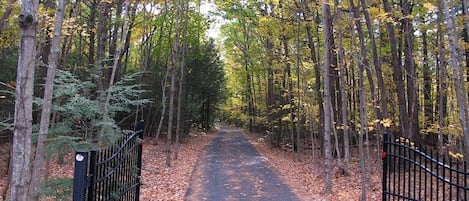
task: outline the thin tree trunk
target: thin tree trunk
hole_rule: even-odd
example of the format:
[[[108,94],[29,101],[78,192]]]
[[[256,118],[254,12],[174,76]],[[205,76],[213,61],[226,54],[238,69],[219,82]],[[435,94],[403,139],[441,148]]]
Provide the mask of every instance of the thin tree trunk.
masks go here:
[[[181,27],[182,9],[182,0],[178,0],[176,6],[176,11],[175,38],[173,42],[172,51],[171,77],[170,92],[170,96],[168,112],[167,138],[165,151],[166,153],[166,166],[169,167],[171,166],[171,147],[172,127],[174,111],[174,102],[176,86],[176,79],[179,50],[180,31]]]
[[[443,129],[446,125],[447,109],[447,91],[446,78],[447,76],[445,67],[446,63],[443,56],[444,52],[444,39],[445,41],[443,30],[443,20],[444,16],[442,9],[442,2],[438,0],[438,6],[439,8],[437,20],[438,22],[437,33],[437,40],[438,46],[436,54],[437,55],[436,62],[437,74],[438,72],[437,79],[437,90],[438,102],[437,106],[438,116],[438,152],[442,154],[443,149]]]
[[[98,64],[95,64],[96,68],[97,78],[98,100],[104,105],[105,98],[103,93],[105,88],[104,85],[104,69],[106,69],[106,61],[105,63],[106,57],[105,53],[106,47],[106,42],[108,39],[108,27],[107,23],[109,6],[107,2],[103,1],[99,3],[99,11],[100,13],[98,18],[97,37],[98,41],[97,42],[97,55]]]
[[[13,9],[14,3],[17,1],[15,0],[10,0],[8,6],[3,13],[2,17],[0,19],[0,34],[1,36],[3,32],[3,28],[7,22],[8,19],[11,14],[11,13]]]
[[[115,14],[111,14],[115,17],[116,20],[110,21],[109,24],[110,28],[109,29],[110,33],[109,48],[108,53],[109,51],[109,59],[107,60],[110,66],[113,65],[114,61],[116,60],[115,55],[116,57],[116,52],[118,47],[117,42],[118,44],[118,34],[121,27],[122,11],[123,4],[124,0],[115,0],[117,1],[113,1],[113,6],[115,6]],[[110,70],[106,69],[108,79],[111,79],[112,74],[111,76],[113,70]]]
[[[51,51],[48,58],[48,66],[46,80],[44,87],[44,93],[42,105],[41,116],[40,123],[33,169],[32,170],[32,175],[31,182],[29,188],[29,200],[34,201],[39,200],[40,184],[41,181],[44,163],[47,137],[49,130],[51,109],[55,76],[58,60],[60,52],[60,46],[62,26],[64,18],[65,8],[65,0],[58,1],[58,5],[55,18],[54,33],[54,37],[51,43]]]
[[[314,68],[315,80],[314,87],[317,94],[317,96],[316,94],[317,100],[316,104],[318,105],[319,115],[319,120],[318,129],[316,130],[322,131],[324,127],[324,113],[322,93],[321,86],[321,74],[319,60],[319,51],[316,51],[316,48],[314,44],[313,36],[310,23],[307,23],[305,28],[306,28],[307,35],[308,39],[308,46],[310,50],[310,55],[313,62]],[[304,2],[306,11],[305,14],[305,19],[309,18],[308,17],[307,13],[312,13],[311,8],[307,5],[309,5],[309,0],[305,0]],[[312,140],[313,146],[312,155],[313,153],[313,162],[314,160],[314,147],[315,143],[313,138]],[[313,133],[311,137],[315,137],[313,135]],[[318,36],[319,38],[319,34],[317,34]]]
[[[119,47],[117,49],[113,58],[114,59],[113,64],[112,71],[109,80],[109,86],[107,87],[112,87],[114,84],[115,78],[119,65],[119,60],[122,52],[125,46],[125,43],[129,29],[128,17],[129,7],[129,2],[126,0],[124,3],[124,21],[123,30],[121,34]],[[111,97],[112,94],[109,90],[106,97],[106,100],[104,106],[105,114],[107,115]]]
[[[166,110],[166,88],[167,80],[169,72],[169,68],[167,68],[164,75],[164,79],[163,79],[161,84],[162,90],[162,98],[161,103],[162,107],[160,120],[158,125],[157,132],[155,138],[155,143],[157,143],[161,132],[162,126],[163,123]]]
[[[417,143],[421,143],[419,132],[419,122],[418,111],[419,113],[417,90],[416,81],[417,77],[415,68],[414,53],[414,37],[413,18],[409,17],[402,18],[402,24],[404,35],[404,68],[406,69],[407,95],[407,108],[408,120],[407,137],[413,140]],[[403,16],[411,16],[412,12],[413,2],[406,0],[402,0],[402,12]]]
[[[339,72],[339,82],[340,94],[341,102],[340,100],[341,114],[340,112],[341,117],[342,125],[339,125],[342,127],[343,133],[344,157],[342,168],[342,173],[348,176],[348,168],[350,157],[349,129],[347,114],[347,103],[345,89],[345,63],[344,59],[345,59],[344,51],[342,42],[343,34],[342,26],[338,26],[338,54],[339,60],[338,64],[339,64],[338,68]],[[336,8],[336,12],[339,21],[341,19],[341,15],[340,11]],[[337,0],[336,0],[336,4],[338,4]]]
[[[459,111],[459,117],[461,126],[463,131],[464,139],[464,148],[465,154],[464,154],[466,161],[469,160],[469,125],[467,124],[468,112],[468,104],[467,91],[465,86],[464,77],[464,72],[461,60],[460,53],[460,48],[458,42],[457,32],[456,31],[453,23],[454,21],[453,16],[455,16],[454,13],[450,14],[448,2],[443,0],[443,9],[445,14],[446,22],[446,30],[448,35],[450,54],[451,52],[450,63],[453,70],[453,78],[456,94],[457,104]]]
[[[366,191],[366,182],[367,184],[366,177],[366,170],[364,153],[363,146],[364,146],[363,141],[363,134],[364,134],[367,123],[365,118],[366,114],[365,104],[364,87],[364,80],[363,72],[364,68],[363,64],[359,64],[359,88],[360,110],[360,123],[361,125],[359,133],[359,147],[361,178],[361,195],[360,200],[362,201],[366,201],[367,192]]]
[[[97,9],[93,9],[97,6],[97,2],[95,0],[91,0],[91,5],[88,6],[90,10],[90,13],[88,21],[88,26],[89,42],[88,49],[89,53],[88,58],[88,64],[90,68],[94,68],[95,66],[95,40],[96,36],[95,31],[96,24],[95,21]]]
[[[467,0],[461,0],[462,6],[462,13],[464,17],[465,20],[464,25],[465,25],[464,30],[464,37],[463,37],[466,44],[469,43],[469,18],[467,17],[468,15],[468,4]],[[466,72],[466,82],[469,82],[469,49],[468,47],[464,47],[465,62]]]
[[[181,123],[184,127],[185,124],[181,121],[181,117],[183,113],[182,111],[183,93],[184,78],[185,68],[185,61],[186,47],[185,42],[186,44],[187,28],[187,16],[186,14],[188,9],[187,6],[188,6],[187,2],[183,1],[183,17],[182,24],[183,22],[182,39],[182,52],[180,66],[180,76],[178,82],[179,86],[178,93],[177,117],[176,124],[176,130],[174,158],[175,160],[178,159],[179,147],[179,141],[181,130]]]
[[[331,30],[331,18],[329,2],[328,0],[322,0],[322,7],[323,28],[324,42],[325,40],[324,49],[324,63],[322,68],[324,75],[324,95],[323,93],[324,101],[324,134],[323,132],[324,140],[324,151],[325,185],[325,194],[332,194],[332,164],[331,141],[331,124],[333,116],[331,113],[332,104],[331,95],[330,72],[331,64],[330,62],[331,40],[333,40]]]
[[[390,47],[391,47],[391,64],[393,71],[393,79],[396,84],[398,100],[399,114],[401,136],[402,135],[409,138],[411,134],[407,133],[409,124],[408,119],[406,104],[405,86],[404,85],[402,73],[402,69],[400,57],[398,51],[397,43],[397,39],[394,32],[394,27],[393,22],[386,22],[386,29],[388,34]],[[383,3],[385,12],[390,13],[392,12],[388,0],[383,0]]]
[[[371,43],[372,57],[374,68],[375,66],[377,80],[380,96],[380,109],[381,118],[388,118],[388,114],[387,107],[388,101],[387,90],[386,90],[383,78],[381,65],[379,61],[379,59],[376,42],[374,34],[374,30],[372,22],[370,18],[365,0],[360,0],[362,11],[364,15],[368,33],[370,40],[371,38]]]
[[[38,0],[23,0],[21,4],[21,12],[18,19],[20,30],[19,54],[18,58],[17,75],[15,94],[15,107],[13,144],[11,162],[12,168],[10,186],[10,196],[9,201],[24,201],[29,200],[28,195],[28,189],[31,179],[31,166],[30,168],[31,155],[32,113],[33,109],[32,107],[35,63],[36,53],[36,30],[37,22]]]
[[[433,117],[433,111],[432,90],[432,71],[429,64],[428,59],[428,49],[427,34],[427,30],[422,30],[422,37],[423,69],[423,79],[424,83],[423,83],[424,105],[424,115],[425,117],[424,128],[428,128],[433,122],[434,118]]]

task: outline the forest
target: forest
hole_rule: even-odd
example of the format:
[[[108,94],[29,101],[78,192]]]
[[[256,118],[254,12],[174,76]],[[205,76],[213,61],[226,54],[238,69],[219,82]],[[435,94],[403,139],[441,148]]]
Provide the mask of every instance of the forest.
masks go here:
[[[241,127],[252,133],[260,133],[272,147],[292,151],[294,161],[301,161],[301,152],[307,150],[320,157],[324,164],[326,194],[332,191],[333,167],[339,167],[341,175],[348,175],[351,157],[359,157],[362,179],[365,184],[366,165],[381,158],[377,150],[381,150],[383,133],[412,142],[412,146],[444,156],[467,160],[469,156],[469,122],[468,100],[469,66],[469,21],[467,0],[321,0],[216,0],[212,1],[112,0],[0,0],[0,107],[0,143],[9,145],[0,153],[8,155],[8,187],[1,195],[9,195],[10,200],[40,200],[42,183],[47,183],[47,168],[51,159],[63,160],[65,155],[79,149],[109,146],[141,120],[145,120],[145,136],[155,142],[165,143],[165,163],[168,168],[177,157],[179,142],[188,136],[191,130],[210,130],[221,121]],[[220,33],[214,38],[208,36],[215,27],[220,27]],[[210,13],[204,10],[211,5]]]

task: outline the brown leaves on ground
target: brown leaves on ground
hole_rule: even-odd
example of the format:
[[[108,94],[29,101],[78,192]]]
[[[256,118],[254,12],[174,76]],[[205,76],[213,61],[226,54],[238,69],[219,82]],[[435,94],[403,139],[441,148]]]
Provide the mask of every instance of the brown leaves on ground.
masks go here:
[[[214,136],[216,131],[212,131],[208,133],[200,132],[192,132],[180,145],[178,160],[172,160],[172,166],[166,169],[165,160],[165,154],[164,150],[165,146],[164,140],[160,140],[160,144],[156,145],[152,142],[153,138],[146,139],[143,148],[143,157],[142,178],[141,195],[140,200],[145,201],[156,201],[163,200],[168,201],[172,200],[176,201],[183,200],[186,192],[189,186],[189,181],[198,157],[203,148]],[[60,178],[73,178],[74,164],[74,152],[64,156],[64,164],[58,165],[56,158],[51,161],[49,169],[49,178],[59,177]],[[7,163],[9,153],[8,149],[9,143],[0,145],[0,193],[6,192],[8,174],[7,176],[8,165]],[[0,201],[4,199],[1,194],[0,195]]]
[[[333,177],[333,193],[330,195],[324,195],[324,169],[322,159],[318,157],[321,153],[316,149],[316,158],[313,163],[311,149],[301,155],[302,162],[295,162],[293,152],[279,149],[272,149],[268,143],[263,140],[257,140],[255,136],[251,135],[251,141],[263,157],[267,158],[270,164],[301,199],[307,201],[338,200],[336,201],[355,200],[359,200],[361,193],[361,179],[360,174],[359,161],[357,157],[353,157],[350,162],[349,172],[348,176],[340,174],[337,164],[334,164]],[[141,195],[140,200],[145,201],[178,201],[183,200],[189,185],[190,179],[198,158],[204,147],[215,136],[215,130],[209,133],[197,132],[192,133],[180,144],[179,159],[172,161],[172,166],[167,169],[165,164],[164,139],[157,146],[150,142],[154,139],[146,139],[143,152],[143,161]],[[368,164],[367,197],[370,200],[381,200],[381,173],[379,161],[376,159],[366,161],[378,161]],[[74,154],[70,153],[64,157],[65,164],[58,166],[56,160],[53,160],[50,165],[50,173],[49,177],[73,177],[73,158]],[[2,144],[0,148],[0,192],[4,192],[7,185],[7,178],[8,144]],[[352,156],[359,156],[355,152]],[[374,152],[371,156],[375,156]]]
[[[349,166],[349,175],[341,175],[338,164],[334,164],[332,183],[333,183],[333,192],[329,195],[324,195],[325,181],[325,177],[323,161],[319,156],[321,154],[319,149],[315,151],[316,156],[314,162],[312,159],[312,151],[309,149],[301,153],[301,161],[294,161],[294,153],[291,151],[286,151],[282,149],[271,148],[269,144],[263,140],[259,140],[255,134],[250,134],[249,138],[252,143],[261,154],[268,159],[269,163],[277,170],[279,174],[283,179],[298,196],[301,200],[310,201],[320,201],[324,200],[333,201],[351,201],[360,200],[361,192],[361,179],[359,161],[357,157],[352,157]],[[367,200],[381,200],[381,166],[378,161],[371,164],[367,164],[368,169],[367,190]],[[358,156],[358,153],[354,153],[353,156]]]
[[[9,143],[3,143],[5,144],[0,144],[0,200],[4,200],[4,197],[6,193],[6,189],[8,186],[8,170],[10,146]]]
[[[204,147],[215,135],[215,131],[207,133],[201,132],[193,132],[181,143],[177,160],[172,160],[171,167],[167,168],[165,164],[165,143],[161,140],[158,145],[151,145],[147,142],[144,146],[143,155],[142,181],[141,194],[140,200],[159,201],[168,201],[172,200],[176,201],[183,200],[189,185],[190,178],[199,156]]]

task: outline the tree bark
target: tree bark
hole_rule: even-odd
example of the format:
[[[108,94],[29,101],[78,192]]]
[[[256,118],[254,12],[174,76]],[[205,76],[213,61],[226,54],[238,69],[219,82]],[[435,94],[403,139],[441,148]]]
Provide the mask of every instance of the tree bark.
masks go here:
[[[377,82],[380,94],[379,99],[380,97],[380,110],[379,108],[381,118],[388,118],[387,103],[388,105],[388,97],[383,78],[381,65],[379,61],[379,58],[377,49],[376,40],[374,36],[374,29],[369,14],[367,10],[367,5],[365,1],[366,0],[360,0],[360,2],[362,10],[365,20],[368,32],[369,37],[371,41],[372,58],[374,67],[375,67],[376,72]]]
[[[97,42],[97,54],[96,54],[98,62],[95,66],[96,66],[98,96],[98,100],[104,105],[105,98],[103,92],[105,90],[104,81],[105,83],[104,75],[104,71],[106,68],[106,54],[105,52],[108,39],[108,18],[109,4],[105,1],[99,2],[98,8],[100,13],[98,18],[97,37],[98,41]]]
[[[319,108],[319,121],[318,130],[321,131],[323,130],[324,120],[324,112],[322,95],[321,86],[321,78],[320,65],[318,60],[319,56],[318,57],[319,52],[320,51],[316,52],[316,48],[314,44],[313,36],[310,23],[307,23],[305,28],[306,28],[307,35],[308,39],[308,46],[310,50],[310,55],[313,62],[314,68],[315,80],[314,87],[317,94],[316,96],[317,98],[317,104]],[[306,9],[306,13],[311,13],[311,8],[307,5],[309,5],[309,0],[305,0],[304,3],[306,4],[305,9]],[[305,14],[306,19],[308,15]]]
[[[463,131],[464,139],[464,149],[465,153],[464,155],[467,162],[469,159],[469,136],[468,113],[468,104],[467,91],[465,86],[464,77],[464,72],[461,60],[461,50],[458,43],[457,31],[455,29],[453,16],[455,16],[454,13],[450,13],[449,9],[448,2],[443,0],[443,10],[445,14],[446,22],[446,30],[448,35],[450,54],[451,52],[450,62],[453,72],[453,78],[456,94],[457,104],[459,111],[459,118],[461,126]]]
[[[343,132],[344,159],[342,165],[342,173],[348,176],[348,168],[350,156],[349,130],[349,126],[347,114],[347,104],[345,88],[346,87],[345,78],[345,68],[346,66],[345,61],[345,57],[343,45],[343,31],[342,26],[338,26],[338,58],[339,81],[340,105],[341,125]],[[337,7],[335,11],[339,21],[341,19],[341,14]],[[339,2],[336,0],[336,5]]]
[[[407,133],[409,124],[408,119],[406,104],[405,87],[402,74],[402,69],[400,57],[398,52],[397,39],[394,32],[395,31],[394,27],[393,22],[388,21],[386,24],[386,29],[388,34],[390,47],[391,47],[391,64],[393,71],[393,79],[396,85],[396,89],[398,100],[400,127],[401,135],[405,136],[405,137],[409,138],[411,134]],[[392,13],[388,0],[383,0],[384,10],[388,13]]]
[[[333,114],[331,114],[332,103],[331,96],[330,70],[331,66],[330,59],[331,44],[331,40],[333,40],[331,30],[331,16],[329,2],[328,0],[322,0],[322,10],[323,28],[324,42],[325,40],[324,49],[324,63],[322,68],[324,75],[324,92],[323,96],[324,102],[324,146],[324,153],[325,183],[325,194],[332,194],[332,164],[331,141],[331,123],[333,118]]]
[[[182,39],[181,43],[182,43],[181,47],[182,51],[180,65],[180,74],[178,82],[179,85],[178,92],[177,117],[176,128],[174,159],[178,159],[179,147],[179,141],[181,130],[181,125],[185,125],[182,120],[182,116],[183,112],[182,113],[183,93],[184,78],[185,70],[185,66],[186,44],[187,30],[188,16],[187,18],[188,3],[183,0],[183,12],[182,16],[183,18],[182,22],[183,26],[182,32]]]
[[[58,5],[55,18],[54,31],[54,37],[51,42],[51,51],[48,58],[48,66],[46,80],[44,87],[44,95],[42,105],[41,116],[40,123],[33,169],[32,170],[32,177],[31,183],[29,189],[29,200],[34,201],[39,200],[40,184],[41,181],[44,163],[47,137],[49,130],[51,109],[55,76],[58,60],[60,52],[60,46],[62,26],[64,18],[65,6],[66,5],[65,0],[58,1]]]
[[[174,111],[174,101],[176,88],[177,64],[178,64],[180,35],[181,26],[182,10],[182,0],[178,0],[176,6],[175,33],[175,37],[173,42],[172,51],[171,77],[170,90],[170,96],[168,112],[168,120],[167,133],[166,150],[165,148],[166,156],[166,166],[169,167],[171,166],[171,147],[172,127]]]
[[[360,113],[360,124],[361,126],[359,132],[359,149],[361,180],[361,195],[360,200],[362,201],[366,201],[367,197],[366,184],[367,183],[366,178],[366,170],[364,153],[363,146],[364,146],[363,139],[363,135],[364,135],[367,123],[366,120],[365,95],[364,97],[364,79],[363,72],[364,68],[363,64],[359,64],[359,91]]]
[[[403,15],[402,24],[404,35],[404,68],[406,71],[407,93],[407,113],[408,115],[407,120],[409,124],[407,130],[407,137],[413,140],[417,143],[420,143],[418,113],[419,112],[417,90],[416,81],[417,77],[415,68],[414,53],[414,37],[413,18],[411,17],[412,11],[413,6],[411,1],[406,0],[402,0],[402,13]]]
[[[10,195],[9,201],[22,201],[29,200],[28,195],[28,189],[31,179],[31,166],[30,168],[31,156],[32,114],[33,108],[32,109],[33,92],[36,52],[36,36],[38,0],[22,0],[21,5],[21,12],[18,19],[20,30],[20,37],[18,57],[17,76],[15,94],[14,132],[12,154],[11,160],[12,170],[11,174]]]
[[[123,29],[120,38],[119,42],[120,42],[118,47],[112,58],[113,58],[113,64],[111,74],[109,78],[109,82],[108,87],[112,87],[114,84],[116,75],[118,70],[120,57],[123,50],[125,46],[125,43],[129,29],[128,17],[129,9],[129,2],[125,0],[124,5],[124,14],[123,21],[124,19]],[[106,100],[104,106],[105,114],[107,115],[111,97],[111,91],[108,91],[106,98]]]
[[[446,70],[446,63],[443,55],[444,53],[444,41],[445,39],[443,31],[443,22],[444,14],[442,10],[442,2],[438,0],[438,7],[440,8],[437,15],[438,26],[437,29],[437,39],[438,47],[439,48],[435,49],[437,57],[436,56],[437,79],[437,97],[438,102],[436,111],[438,111],[438,152],[442,153],[444,141],[443,138],[444,133],[443,132],[443,128],[447,125],[446,121],[447,115],[447,83],[446,79],[447,75]]]
[[[10,16],[13,9],[13,6],[16,1],[17,0],[10,0],[8,6],[5,10],[1,18],[0,19],[0,35],[2,35],[4,28],[5,24],[6,24],[9,17]]]
[[[423,69],[423,79],[424,83],[423,83],[424,105],[424,112],[425,120],[424,127],[427,128],[433,123],[433,110],[432,89],[432,71],[429,64],[428,59],[428,49],[427,34],[427,30],[422,30],[422,37]]]
[[[97,0],[91,0],[91,5],[88,6],[90,10],[90,13],[88,21],[88,28],[89,40],[88,49],[89,53],[88,58],[88,64],[90,68],[94,68],[95,66],[95,41],[96,39],[95,34],[96,36],[95,29],[96,25],[95,21],[96,19],[96,15],[97,9],[94,8],[98,5],[96,1]]]

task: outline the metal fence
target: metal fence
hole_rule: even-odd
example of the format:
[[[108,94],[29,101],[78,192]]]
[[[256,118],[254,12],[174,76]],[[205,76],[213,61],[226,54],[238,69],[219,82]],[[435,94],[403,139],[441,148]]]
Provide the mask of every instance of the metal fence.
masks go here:
[[[443,157],[436,154],[428,153],[415,146],[413,142],[403,138],[393,139],[389,134],[385,134],[382,156],[383,161],[382,196],[382,201],[395,200],[428,200],[457,201],[468,200],[469,196],[469,188],[468,183],[469,175],[465,161]]]
[[[124,136],[114,145],[106,149],[87,151],[77,151],[75,157],[75,170],[74,174],[73,201],[110,201],[116,200],[129,201],[133,200],[138,201],[140,192],[140,183],[142,156],[143,123],[137,127],[137,131]]]

